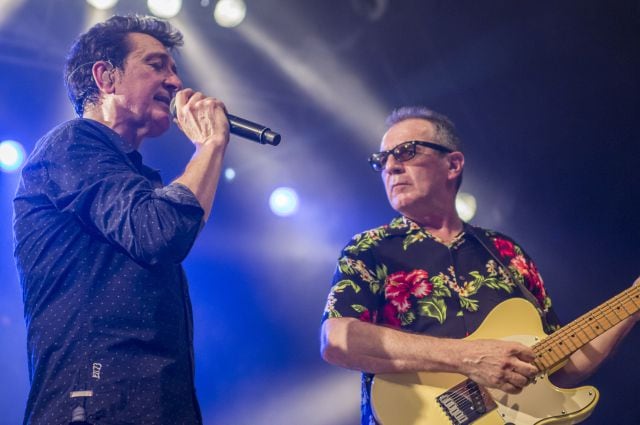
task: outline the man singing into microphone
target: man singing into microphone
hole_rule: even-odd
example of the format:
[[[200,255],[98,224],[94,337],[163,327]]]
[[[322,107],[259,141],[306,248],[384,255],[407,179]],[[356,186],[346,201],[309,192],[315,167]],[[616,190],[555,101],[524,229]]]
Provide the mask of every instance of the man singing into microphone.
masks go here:
[[[15,254],[23,292],[31,386],[24,424],[201,424],[202,420],[194,387],[192,316],[186,279],[181,263],[210,214],[230,130],[223,103],[182,86],[171,52],[182,44],[182,35],[165,21],[143,16],[116,16],[96,25],[76,40],[66,60],[65,80],[69,96],[79,117],[54,128],[38,142],[24,169],[14,203]],[[144,138],[160,136],[169,128],[172,119],[169,106],[175,96],[177,124],[196,148],[182,175],[166,186],[157,172],[144,165],[138,150]]]

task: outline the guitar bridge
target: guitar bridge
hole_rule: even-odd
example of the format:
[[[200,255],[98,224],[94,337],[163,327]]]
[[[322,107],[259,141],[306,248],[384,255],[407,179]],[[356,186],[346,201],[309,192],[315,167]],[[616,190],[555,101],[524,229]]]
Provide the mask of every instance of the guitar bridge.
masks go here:
[[[497,407],[489,393],[472,380],[465,380],[435,398],[438,404],[447,416],[453,425],[467,425],[472,423],[490,411]]]

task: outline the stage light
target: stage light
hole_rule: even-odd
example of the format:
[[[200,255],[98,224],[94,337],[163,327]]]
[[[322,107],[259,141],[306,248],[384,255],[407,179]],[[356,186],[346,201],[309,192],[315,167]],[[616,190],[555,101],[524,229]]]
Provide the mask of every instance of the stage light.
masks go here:
[[[231,181],[235,179],[236,175],[236,173],[234,169],[232,168],[226,168],[224,172],[224,176],[225,180],[230,182]]]
[[[297,212],[298,206],[298,196],[294,189],[286,187],[281,187],[274,190],[271,195],[269,201],[270,207],[273,213],[283,217],[291,215]]]
[[[477,204],[476,200],[474,196],[470,194],[462,192],[458,192],[455,203],[456,210],[460,218],[464,221],[469,221],[475,216],[477,209]]]
[[[21,167],[25,158],[25,151],[21,144],[12,140],[6,140],[1,142],[0,143],[0,169],[5,172],[9,173],[15,171]]]
[[[240,24],[244,19],[246,15],[246,3],[242,0],[219,0],[214,9],[214,19],[220,26],[228,28],[234,27]]]
[[[87,3],[93,7],[99,10],[107,10],[113,8],[118,2],[118,0],[87,0]]]
[[[166,19],[172,18],[176,16],[180,11],[182,6],[182,0],[148,0],[147,5],[150,11],[156,16]]]

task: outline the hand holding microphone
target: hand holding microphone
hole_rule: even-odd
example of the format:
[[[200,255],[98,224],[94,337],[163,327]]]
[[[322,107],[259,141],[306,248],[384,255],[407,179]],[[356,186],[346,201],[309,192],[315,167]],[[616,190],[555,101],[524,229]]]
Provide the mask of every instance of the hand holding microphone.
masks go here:
[[[229,129],[232,134],[263,144],[268,144],[276,146],[281,142],[281,136],[267,127],[230,114],[225,111],[229,124]],[[187,92],[191,89],[187,89],[180,92],[171,100],[170,107],[171,115],[177,119],[176,98],[181,92]],[[206,100],[202,94],[203,100]]]

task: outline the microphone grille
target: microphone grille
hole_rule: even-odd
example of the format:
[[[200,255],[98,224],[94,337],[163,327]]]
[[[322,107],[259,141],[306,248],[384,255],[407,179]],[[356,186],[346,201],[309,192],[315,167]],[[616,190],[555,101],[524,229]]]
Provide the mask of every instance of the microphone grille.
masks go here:
[[[170,102],[170,112],[173,118],[177,118],[177,114],[175,102],[175,97],[173,97]]]

